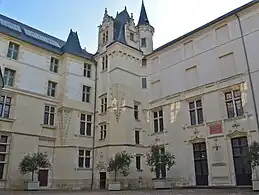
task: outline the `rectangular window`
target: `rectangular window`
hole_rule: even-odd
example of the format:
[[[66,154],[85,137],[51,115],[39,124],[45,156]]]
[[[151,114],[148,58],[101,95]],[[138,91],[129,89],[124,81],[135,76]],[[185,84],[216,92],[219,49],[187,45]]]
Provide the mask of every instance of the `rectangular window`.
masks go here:
[[[137,170],[141,170],[141,157],[142,156],[138,155],[136,157],[136,168]]]
[[[140,86],[144,89],[148,88],[147,87],[147,78],[143,77],[142,79],[141,77],[141,80],[142,84],[141,82],[142,86]]]
[[[0,103],[0,107],[1,115],[0,117],[7,118],[9,118],[10,114],[11,102],[12,98],[7,96],[1,96]]]
[[[164,131],[163,116],[163,110],[158,110],[160,111],[154,111],[153,114],[154,130],[155,133],[162,132]]]
[[[8,68],[5,68],[4,71],[4,82],[5,86],[12,87],[13,87],[14,83],[14,80],[16,71]]]
[[[107,135],[107,125],[106,124],[102,124],[101,126],[100,124],[100,140],[105,140]]]
[[[108,67],[108,55],[106,55],[102,57],[102,70],[106,70]]]
[[[225,93],[225,101],[227,110],[228,118],[234,118],[232,117],[242,116],[244,112],[243,109],[241,95],[241,91],[239,90],[236,90],[232,91]]]
[[[133,41],[134,41],[134,33],[130,33],[130,40]]]
[[[48,87],[47,96],[55,97],[56,93],[56,89],[57,83],[52,81],[48,81]]]
[[[189,109],[190,117],[191,125],[202,124],[204,121],[203,117],[202,102],[201,100],[197,100],[195,101],[189,102]]]
[[[1,134],[0,143],[0,179],[3,179],[4,175],[4,170],[6,161],[6,157],[8,150],[7,151],[8,147],[8,136],[2,135]]]
[[[90,101],[90,97],[91,87],[83,85],[82,96],[82,102],[84,102],[89,103]]]
[[[11,42],[9,42],[8,52],[7,53],[7,57],[12,59],[17,60],[18,58],[19,45],[15,43]]]
[[[147,59],[143,58],[142,61],[142,66],[147,66]]]
[[[102,43],[105,44],[105,33],[103,33],[102,36]]]
[[[51,57],[50,67],[50,71],[55,73],[59,72],[58,71],[59,60],[57,58]]]
[[[136,129],[135,134],[135,144],[140,144],[140,131],[137,131]]]
[[[50,105],[45,105],[44,116],[44,124],[47,125],[54,126],[55,116],[55,107]]]
[[[101,113],[106,113],[107,111],[107,95],[105,95],[101,97],[100,98],[101,103],[100,101],[101,104]]]
[[[91,154],[92,153],[88,150],[79,149],[78,158],[78,167],[81,168],[90,168]]]
[[[141,47],[146,47],[146,38],[141,38]]]
[[[105,43],[109,42],[108,41],[108,31],[106,31],[105,36]]]
[[[139,120],[139,104],[138,103],[134,103],[134,118],[137,120]]]
[[[91,64],[84,63],[84,67],[83,76],[86,77],[91,78]]]
[[[91,136],[92,120],[92,115],[81,114],[80,121],[80,135],[89,136]]]

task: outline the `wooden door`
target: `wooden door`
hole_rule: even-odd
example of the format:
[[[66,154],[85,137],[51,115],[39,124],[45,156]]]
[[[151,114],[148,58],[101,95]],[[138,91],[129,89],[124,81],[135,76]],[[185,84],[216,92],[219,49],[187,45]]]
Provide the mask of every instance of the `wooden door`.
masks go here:
[[[41,187],[49,186],[48,185],[48,170],[39,170],[38,175],[38,180]]]

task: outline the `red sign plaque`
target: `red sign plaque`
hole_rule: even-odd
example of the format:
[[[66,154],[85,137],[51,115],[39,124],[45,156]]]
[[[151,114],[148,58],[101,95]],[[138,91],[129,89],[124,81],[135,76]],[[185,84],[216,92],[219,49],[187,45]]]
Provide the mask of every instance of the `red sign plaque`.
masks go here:
[[[218,134],[224,132],[222,131],[222,127],[221,123],[215,123],[217,124],[213,124],[209,126],[210,135],[211,134]]]

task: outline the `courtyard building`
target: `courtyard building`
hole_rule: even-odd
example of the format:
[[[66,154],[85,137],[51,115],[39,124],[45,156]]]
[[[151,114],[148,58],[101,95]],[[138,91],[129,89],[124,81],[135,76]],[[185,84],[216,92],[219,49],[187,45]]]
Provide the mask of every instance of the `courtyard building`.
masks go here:
[[[128,178],[118,175],[118,181],[130,188],[152,188],[154,175],[146,164],[146,154],[153,144],[163,146],[163,150],[175,154],[176,163],[169,171],[162,169],[162,176],[173,186],[251,186],[251,166],[244,161],[245,150],[252,141],[259,141],[258,127],[259,81],[258,53],[259,49],[259,1],[252,1],[154,50],[153,43],[155,28],[149,18],[143,2],[137,22],[126,8],[112,17],[105,8],[102,22],[99,27],[97,52],[93,55],[81,47],[77,32],[70,30],[66,42],[6,16],[0,15],[0,63],[6,87],[1,91],[0,114],[0,189],[24,189],[24,181],[31,179],[29,175],[23,176],[19,170],[19,163],[26,154],[33,152],[42,152],[47,154],[53,167],[46,169],[41,169],[37,175],[41,187],[52,189],[71,189],[106,188],[115,176],[108,173],[107,168],[110,159],[118,152],[125,150],[134,157]]]

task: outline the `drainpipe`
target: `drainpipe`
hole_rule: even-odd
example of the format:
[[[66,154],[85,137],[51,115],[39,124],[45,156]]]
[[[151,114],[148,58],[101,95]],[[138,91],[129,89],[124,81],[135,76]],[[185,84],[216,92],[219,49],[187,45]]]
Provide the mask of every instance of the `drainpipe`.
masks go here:
[[[95,85],[94,89],[95,87],[94,98],[94,109],[93,126],[93,133],[92,150],[92,169],[91,186],[91,190],[93,189],[94,179],[94,171],[95,155],[95,148],[94,150],[95,144],[95,140],[96,124],[96,114],[97,98],[97,63],[95,63]]]
[[[257,128],[257,132],[259,129],[259,125],[258,114],[256,102],[255,96],[253,83],[251,75],[250,66],[249,62],[248,57],[247,51],[244,38],[243,30],[241,24],[240,18],[239,18],[238,14],[235,14],[238,20],[241,36],[243,46],[245,57],[246,63],[248,74],[250,85],[252,95],[252,99],[255,115]]]

